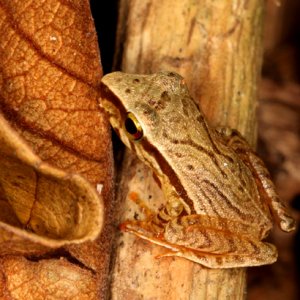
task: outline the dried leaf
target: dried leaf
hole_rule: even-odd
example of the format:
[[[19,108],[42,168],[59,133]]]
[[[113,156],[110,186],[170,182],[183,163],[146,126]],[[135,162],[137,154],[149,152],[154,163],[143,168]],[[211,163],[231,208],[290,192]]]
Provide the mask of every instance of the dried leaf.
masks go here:
[[[73,262],[80,261],[86,268],[93,269],[97,275],[97,291],[105,290],[108,276],[109,256],[113,229],[111,207],[113,166],[109,125],[99,109],[97,101],[98,97],[98,87],[102,74],[97,40],[88,0],[35,0],[0,0],[0,110],[13,128],[26,142],[42,161],[64,170],[66,173],[60,171],[59,182],[53,179],[58,191],[60,186],[68,187],[67,191],[79,194],[78,202],[86,214],[93,205],[81,202],[82,192],[87,183],[76,175],[64,175],[78,173],[94,185],[101,194],[105,204],[106,217],[102,233],[96,242],[73,244],[64,248],[64,256],[72,257]],[[61,202],[48,203],[49,195],[39,202],[30,199],[33,193],[27,193],[21,206],[12,208],[6,200],[1,202],[0,217],[6,226],[23,231],[18,241],[21,249],[29,253],[34,252],[24,240],[23,235],[38,236],[19,228],[30,219],[30,225],[42,235],[43,241],[47,238],[57,245],[72,239],[68,226],[72,227],[75,219],[67,220],[68,214],[60,212],[59,224],[54,225],[53,213],[62,210],[76,216],[74,206],[68,211],[70,204],[75,205],[77,201],[69,202],[59,195]],[[83,241],[83,234],[95,231],[89,223],[102,208],[100,203],[84,222],[86,226],[78,230],[73,238]],[[51,228],[46,232],[45,227],[35,228],[46,220],[45,209],[36,210],[51,204],[53,212],[47,211],[47,226]],[[42,191],[48,190],[51,196],[54,190],[39,180],[49,177],[43,175],[38,181]],[[32,184],[31,189],[37,181],[32,180],[35,174],[28,168],[25,179]],[[73,289],[74,282],[60,287],[62,294],[68,295],[68,288]],[[43,164],[43,171],[35,167],[35,171],[46,172]],[[51,266],[51,256],[48,252],[49,266]],[[35,209],[34,213],[29,209],[32,204]],[[11,234],[11,241],[17,235]],[[31,263],[23,267],[31,268]],[[27,296],[31,291],[24,291]],[[36,276],[37,281],[43,279]],[[18,167],[15,172],[21,172]],[[36,250],[36,243],[32,246]],[[21,217],[22,223],[17,219]],[[0,195],[4,193],[0,189]]]
[[[41,251],[42,246],[51,247],[58,247],[72,243],[77,243],[96,238],[103,224],[103,207],[102,200],[91,185],[79,175],[72,175],[42,162],[9,126],[0,114],[0,199],[3,209],[0,215],[0,254],[15,253],[23,253],[30,254]]]
[[[91,182],[95,184],[104,184],[106,191],[108,183],[103,178],[111,176],[110,133],[108,125],[100,112],[97,101],[98,95],[98,84],[102,76],[96,35],[90,13],[88,1],[26,1],[13,0],[9,1],[1,0],[0,5],[0,60],[1,64],[0,81],[0,106],[5,116],[13,126],[27,141],[41,159],[67,171],[81,173]]]
[[[72,299],[89,300],[98,299],[96,292],[96,279],[89,270],[82,269],[74,265],[63,259],[49,261],[43,260],[38,263],[26,261],[24,258],[16,257],[18,258],[8,258],[4,261],[0,261],[0,274],[3,273],[0,277],[0,284],[2,291],[0,287],[0,299],[24,299],[25,294],[27,300],[60,299]]]

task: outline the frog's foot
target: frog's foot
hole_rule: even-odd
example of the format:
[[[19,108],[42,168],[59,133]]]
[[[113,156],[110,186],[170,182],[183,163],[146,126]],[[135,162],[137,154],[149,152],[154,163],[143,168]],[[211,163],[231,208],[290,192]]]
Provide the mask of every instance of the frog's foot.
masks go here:
[[[294,219],[292,218],[284,204],[282,203],[277,195],[278,194],[273,194],[273,191],[267,191],[270,196],[270,208],[273,215],[277,223],[281,229],[282,230],[286,232],[290,232],[296,229],[296,224]]]
[[[227,127],[219,126],[215,128],[216,132],[221,135],[225,143],[229,146],[233,148],[238,148],[245,147],[248,149],[250,149],[250,145],[248,143],[239,132],[238,130]]]
[[[226,228],[221,228],[212,221],[209,227],[207,226],[209,217],[197,215],[193,220],[198,219],[197,225],[183,226],[176,223],[178,222],[170,222],[165,228],[157,227],[149,222],[139,221],[128,221],[123,224],[122,229],[150,242],[161,246],[170,250],[158,257],[173,256],[182,257],[210,268],[228,268],[254,266],[274,263],[277,258],[277,253],[276,249],[273,245],[259,241],[256,237],[253,237],[246,232],[242,234],[230,231]]]

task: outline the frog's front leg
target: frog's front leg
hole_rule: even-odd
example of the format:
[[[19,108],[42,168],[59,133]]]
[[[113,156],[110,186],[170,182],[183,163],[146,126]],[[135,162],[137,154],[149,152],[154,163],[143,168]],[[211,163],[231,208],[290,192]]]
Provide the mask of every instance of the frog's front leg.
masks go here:
[[[142,221],[127,221],[122,225],[123,230],[130,232],[144,239],[169,249],[169,251],[158,257],[173,256],[182,257],[190,260],[210,268],[227,268],[253,266],[274,263],[277,258],[277,252],[275,247],[270,244],[261,242],[255,232],[254,228],[250,228],[249,225],[223,219],[202,215],[190,215],[174,219],[161,225],[153,224],[148,220]]]
[[[276,222],[280,227],[284,231],[289,232],[295,229],[295,221],[290,215],[287,208],[281,201],[275,189],[274,184],[271,179],[268,171],[262,160],[258,157],[247,142],[241,135],[238,131],[224,127],[225,128],[217,128],[217,132],[222,135],[222,137],[227,146],[234,150],[237,154],[243,161],[251,171],[256,180],[261,199],[267,202]]]

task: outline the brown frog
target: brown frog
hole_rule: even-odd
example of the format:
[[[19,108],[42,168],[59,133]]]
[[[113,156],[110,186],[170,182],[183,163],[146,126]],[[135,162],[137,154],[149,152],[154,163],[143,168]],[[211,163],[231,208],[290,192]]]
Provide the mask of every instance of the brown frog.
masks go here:
[[[130,220],[122,224],[122,228],[140,237],[169,249],[163,256],[180,256],[211,268],[228,268],[260,265],[273,263],[277,258],[276,246],[262,241],[268,234],[272,227],[273,218],[282,230],[288,232],[295,228],[294,221],[278,197],[268,172],[263,163],[237,131],[226,129],[215,129],[209,126],[203,114],[191,97],[182,77],[174,72],[162,72],[151,75],[138,75],[115,72],[102,77],[102,88],[101,105],[109,115],[110,123],[126,146],[136,153],[139,158],[152,169],[159,180],[167,202],[154,214],[150,214],[142,221]]]

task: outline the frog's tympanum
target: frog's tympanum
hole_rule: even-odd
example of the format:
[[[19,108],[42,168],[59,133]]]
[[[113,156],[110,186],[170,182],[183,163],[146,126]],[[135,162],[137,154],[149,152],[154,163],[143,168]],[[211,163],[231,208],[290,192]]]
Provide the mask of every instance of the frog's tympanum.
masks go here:
[[[211,268],[226,268],[261,265],[273,263],[277,257],[277,250],[271,243],[262,242],[272,228],[272,218],[282,230],[288,232],[294,229],[294,222],[276,193],[268,172],[263,163],[237,131],[226,129],[215,129],[209,126],[203,114],[191,97],[182,77],[172,72],[162,72],[151,75],[136,75],[117,72],[103,76],[102,87],[101,105],[108,114],[111,125],[125,145],[138,155],[139,159],[152,169],[160,183],[166,199],[164,204],[156,213],[141,220],[128,220],[122,225],[123,229],[151,242],[169,249],[161,256],[180,256]]]

